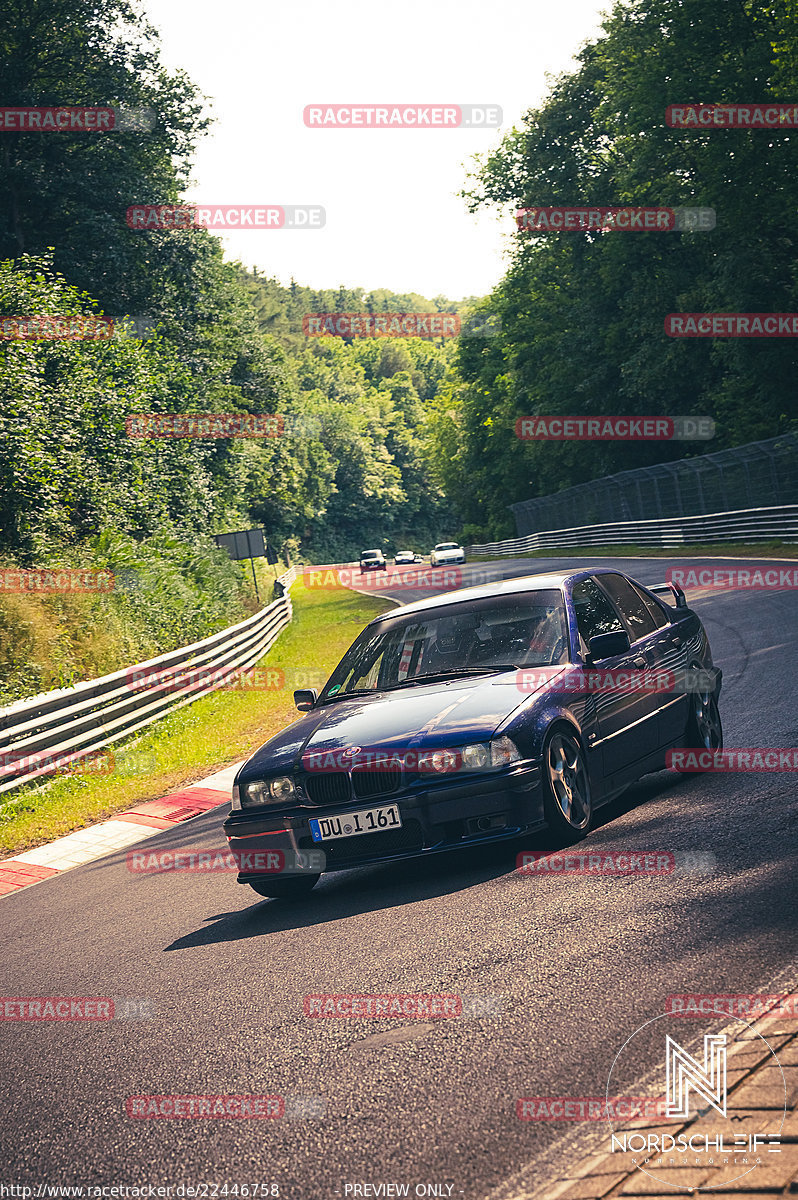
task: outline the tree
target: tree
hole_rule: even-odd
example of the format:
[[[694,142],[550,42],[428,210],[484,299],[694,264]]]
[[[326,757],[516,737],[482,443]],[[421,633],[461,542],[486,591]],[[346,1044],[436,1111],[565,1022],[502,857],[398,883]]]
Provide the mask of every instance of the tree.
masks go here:
[[[795,209],[798,187],[793,160],[795,130],[684,132],[665,125],[665,108],[678,103],[793,99],[798,37],[795,0],[743,1],[725,9],[722,22],[711,0],[621,0],[604,24],[604,35],[581,51],[578,69],[557,79],[547,100],[479,164],[466,197],[470,207],[623,204],[715,207],[719,224],[713,233],[603,233],[517,234],[509,273],[485,305],[502,319],[501,331],[489,348],[477,349],[464,340],[457,362],[465,387],[454,392],[458,421],[438,418],[435,434],[445,455],[457,429],[462,497],[468,480],[475,501],[464,505],[471,521],[480,507],[487,510],[486,534],[507,525],[497,506],[556,490],[621,469],[707,451],[707,443],[518,443],[512,427],[518,416],[533,414],[707,414],[718,422],[714,449],[774,435],[790,426],[796,350],[791,340],[670,341],[663,332],[665,314],[682,311],[796,311],[795,242],[783,215]],[[441,471],[451,478],[451,460]]]

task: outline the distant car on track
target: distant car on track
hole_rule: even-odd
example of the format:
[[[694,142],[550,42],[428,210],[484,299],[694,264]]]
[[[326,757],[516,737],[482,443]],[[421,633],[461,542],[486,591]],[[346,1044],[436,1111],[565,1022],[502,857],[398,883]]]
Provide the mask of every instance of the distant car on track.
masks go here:
[[[398,551],[393,559],[396,566],[405,565],[412,565],[421,557],[415,555],[413,551],[405,550],[403,551]]]
[[[444,542],[436,545],[432,551],[430,557],[430,562],[432,567],[447,565],[454,563],[459,564],[465,564],[466,560],[465,551],[461,546],[454,542]]]
[[[361,573],[370,570],[387,570],[387,562],[381,549],[374,549],[361,551],[359,567]]]
[[[706,631],[674,584],[647,588],[619,572],[601,568],[519,578],[439,595],[378,616],[362,631],[321,689],[293,693],[303,717],[264,744],[238,771],[233,788],[233,808],[224,826],[233,854],[241,853],[238,880],[264,896],[290,896],[309,891],[321,872],[415,857],[505,839],[547,827],[559,845],[579,840],[590,830],[596,811],[643,774],[664,768],[669,748],[721,749],[722,731],[717,702],[723,674],[713,663]],[[295,864],[294,873],[266,874],[250,869],[246,855],[265,848]],[[636,670],[666,681],[667,686],[628,686]]]

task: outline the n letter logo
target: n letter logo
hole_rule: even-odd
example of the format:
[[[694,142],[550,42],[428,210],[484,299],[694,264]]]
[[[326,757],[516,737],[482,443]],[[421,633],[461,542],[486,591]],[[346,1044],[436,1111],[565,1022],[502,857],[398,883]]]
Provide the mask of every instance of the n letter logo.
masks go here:
[[[704,1035],[704,1062],[703,1066],[670,1037],[666,1035],[666,1117],[689,1117],[689,1093],[690,1087],[726,1118],[726,1068],[727,1062],[726,1035]]]

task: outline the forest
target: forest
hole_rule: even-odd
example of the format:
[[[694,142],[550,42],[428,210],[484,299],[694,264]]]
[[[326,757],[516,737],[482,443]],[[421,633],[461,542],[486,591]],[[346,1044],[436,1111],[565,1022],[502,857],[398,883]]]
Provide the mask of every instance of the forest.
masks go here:
[[[578,51],[575,69],[552,81],[547,99],[470,167],[462,202],[473,211],[492,206],[505,216],[510,248],[506,273],[489,296],[452,299],[348,286],[314,291],[311,280],[287,283],[224,258],[221,242],[205,228],[130,229],[124,213],[145,196],[176,205],[184,199],[198,142],[211,128],[204,98],[184,72],[164,68],[157,33],[136,4],[118,0],[33,0],[22,8],[1,0],[5,106],[99,105],[156,116],[117,133],[0,131],[0,317],[103,318],[114,322],[113,336],[77,339],[0,338],[0,566],[64,565],[108,569],[135,585],[113,652],[80,658],[73,633],[53,682],[230,623],[253,601],[245,573],[214,546],[212,535],[258,524],[281,554],[310,562],[349,561],[366,545],[421,550],[443,538],[486,540],[514,533],[508,505],[627,468],[741,444],[796,428],[794,338],[670,339],[663,322],[671,312],[792,312],[798,308],[794,218],[798,196],[795,129],[685,129],[666,124],[667,107],[695,100],[795,100],[798,0],[735,0],[718,23],[717,5],[706,0],[619,0],[597,39]],[[717,426],[713,442],[529,442],[515,436],[520,416],[617,414],[710,416]],[[528,206],[618,205],[711,207],[715,228],[680,232],[538,231],[516,227],[515,212]],[[458,337],[308,337],[303,319],[317,312],[390,313],[459,313],[464,329]],[[283,435],[259,438],[130,438],[126,419],[137,414],[281,414]],[[32,598],[1,598],[5,632],[0,677],[30,689],[19,662],[33,642]],[[122,610],[122,584],[116,596],[95,601]]]

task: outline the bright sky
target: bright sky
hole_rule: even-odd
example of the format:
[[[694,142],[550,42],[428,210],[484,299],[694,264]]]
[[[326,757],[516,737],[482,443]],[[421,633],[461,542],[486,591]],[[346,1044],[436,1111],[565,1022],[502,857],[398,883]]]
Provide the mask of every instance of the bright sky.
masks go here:
[[[503,275],[504,246],[514,227],[512,208],[471,217],[459,195],[471,156],[490,151],[528,108],[541,102],[548,90],[546,77],[570,69],[579,46],[600,33],[599,22],[608,3],[595,0],[496,0],[481,5],[472,0],[401,0],[397,2],[308,0],[277,5],[273,0],[144,0],[150,20],[161,31],[164,63],[170,68],[182,67],[211,101],[216,124],[199,146],[189,200],[211,204],[320,204],[327,212],[323,230],[248,230],[223,234],[226,255],[288,283],[291,277],[310,287],[360,286],[458,299],[487,293]],[[306,104],[381,104],[490,104],[502,106],[503,122],[499,129],[311,129],[302,124]]]

